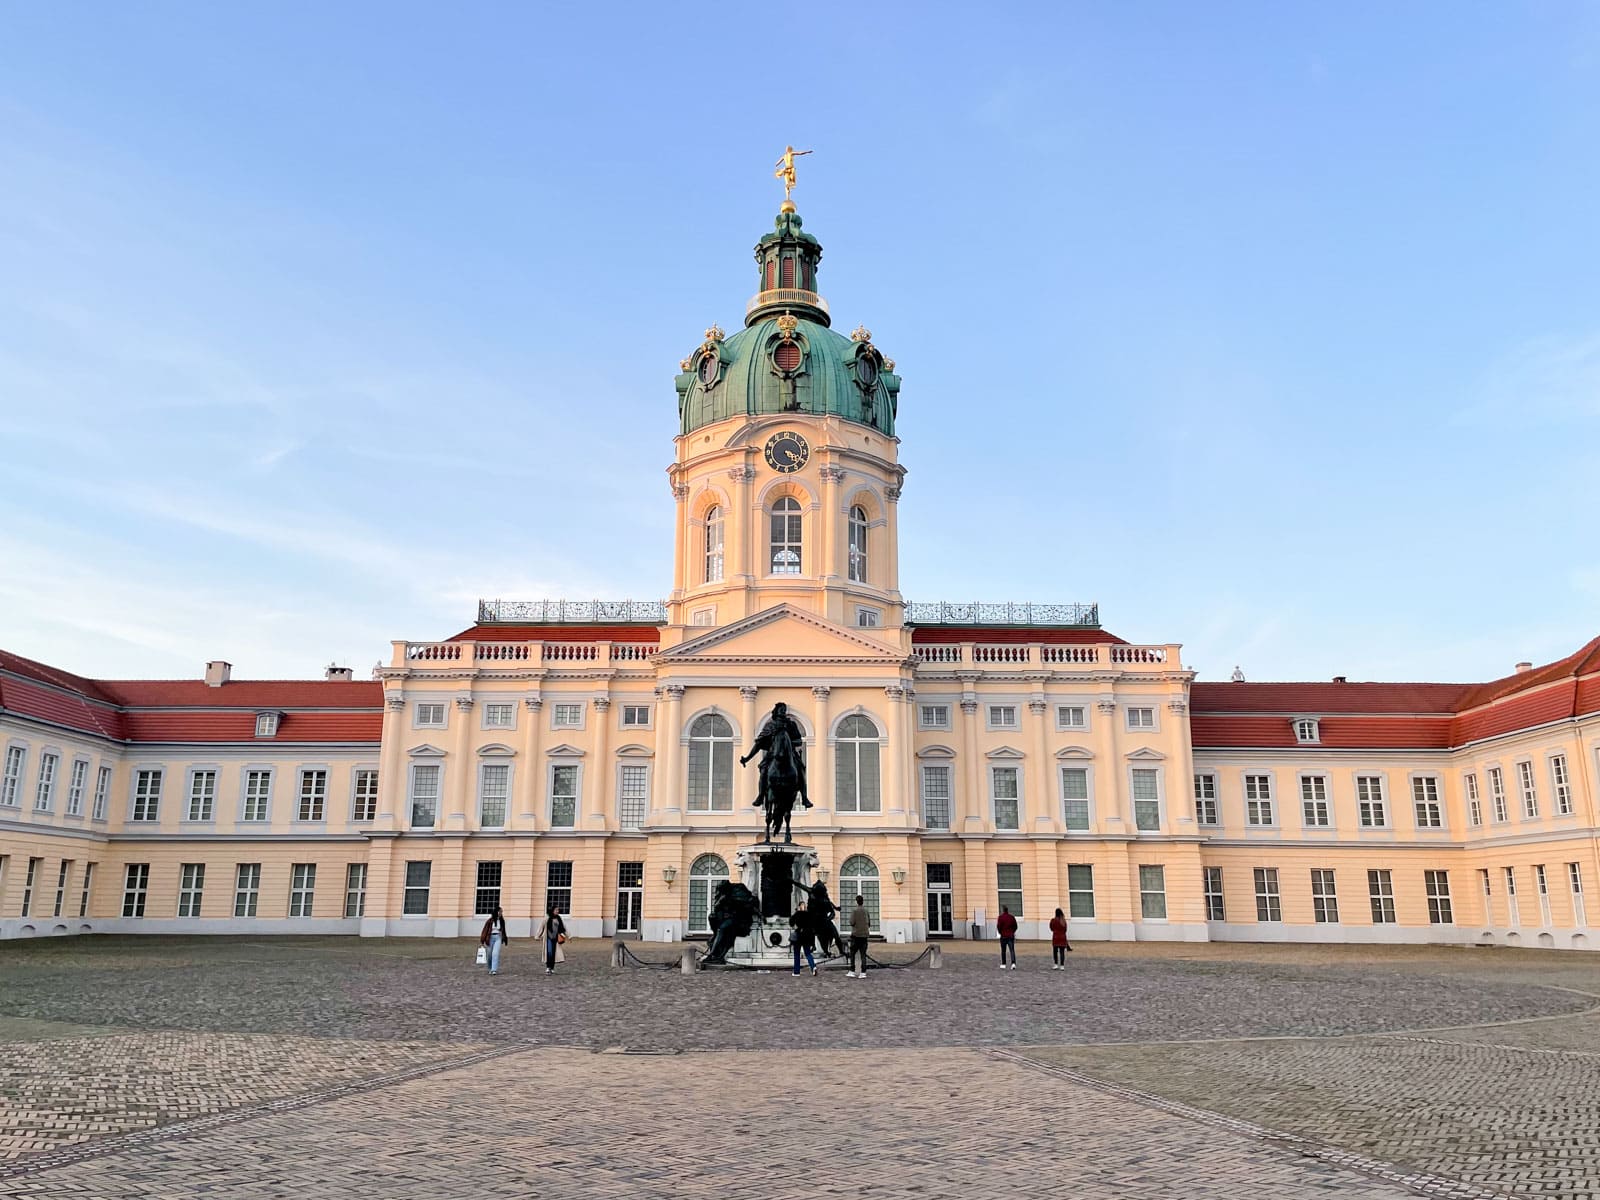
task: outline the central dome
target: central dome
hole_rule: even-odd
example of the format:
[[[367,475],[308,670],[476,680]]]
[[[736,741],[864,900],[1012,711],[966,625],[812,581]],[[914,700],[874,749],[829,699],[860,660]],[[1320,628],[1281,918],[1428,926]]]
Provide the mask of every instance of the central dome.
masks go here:
[[[872,345],[869,332],[861,327],[848,337],[831,330],[827,304],[815,291],[815,274],[822,251],[817,239],[804,231],[798,213],[779,213],[773,232],[762,238],[755,248],[760,290],[747,306],[746,327],[729,337],[714,325],[694,353],[683,360],[676,382],[682,434],[737,415],[796,413],[837,416],[893,435],[900,380],[889,361]]]

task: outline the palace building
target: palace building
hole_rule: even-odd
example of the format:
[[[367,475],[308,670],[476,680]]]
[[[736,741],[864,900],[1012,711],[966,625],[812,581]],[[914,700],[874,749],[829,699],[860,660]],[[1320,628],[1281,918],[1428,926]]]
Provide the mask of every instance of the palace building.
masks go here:
[[[788,201],[756,249],[758,287],[737,333],[711,327],[676,375],[679,428],[669,474],[676,519],[672,587],[664,602],[482,602],[472,626],[440,641],[397,641],[374,679],[238,681],[220,660],[191,681],[98,681],[0,651],[0,937],[97,932],[333,933],[448,937],[472,933],[499,902],[516,937],[553,903],[578,935],[673,940],[705,933],[710,892],[760,830],[755,767],[737,764],[773,703],[783,700],[803,729],[813,808],[796,814],[795,838],[815,848],[834,897],[867,896],[876,929],[889,941],[991,934],[1001,904],[1021,915],[1021,936],[1039,938],[1059,905],[1081,939],[1483,943],[1596,949],[1586,898],[1600,876],[1600,637],[1563,660],[1482,684],[1196,682],[1175,643],[1133,644],[1104,629],[1096,606],[911,603],[899,591],[900,375],[864,327],[840,334],[816,285],[822,249]]]

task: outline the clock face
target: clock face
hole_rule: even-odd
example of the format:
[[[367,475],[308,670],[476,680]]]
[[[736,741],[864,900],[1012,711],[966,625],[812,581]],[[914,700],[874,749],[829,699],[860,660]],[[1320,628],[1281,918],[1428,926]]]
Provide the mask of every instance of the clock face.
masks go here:
[[[806,441],[799,433],[792,431],[780,431],[769,439],[765,447],[765,458],[770,467],[781,473],[790,473],[800,470],[807,462],[809,455],[809,447]]]

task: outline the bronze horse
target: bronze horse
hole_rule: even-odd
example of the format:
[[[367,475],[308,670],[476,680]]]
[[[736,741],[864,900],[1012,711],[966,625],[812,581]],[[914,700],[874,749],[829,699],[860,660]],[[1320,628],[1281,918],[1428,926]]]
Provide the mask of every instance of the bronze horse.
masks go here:
[[[801,798],[806,807],[812,806],[804,796],[804,767],[784,722],[774,722],[766,781],[765,812],[765,843],[773,843],[779,830],[783,830],[785,843],[793,843],[790,824],[796,798]]]

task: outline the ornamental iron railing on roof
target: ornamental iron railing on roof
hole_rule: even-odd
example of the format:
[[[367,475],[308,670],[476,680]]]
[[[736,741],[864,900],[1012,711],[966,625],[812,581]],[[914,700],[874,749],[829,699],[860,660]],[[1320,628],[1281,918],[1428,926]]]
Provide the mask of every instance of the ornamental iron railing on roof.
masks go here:
[[[479,599],[477,620],[481,623],[637,623],[664,624],[668,616],[665,601],[607,600],[573,601],[567,600],[513,601]]]
[[[909,625],[987,625],[1099,627],[1098,604],[965,603],[907,603],[905,619]]]

